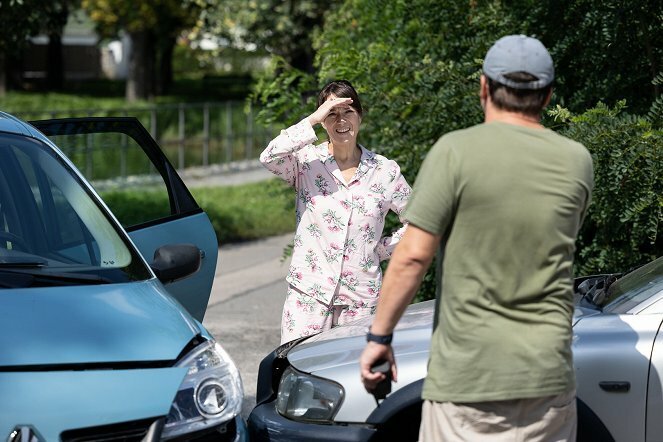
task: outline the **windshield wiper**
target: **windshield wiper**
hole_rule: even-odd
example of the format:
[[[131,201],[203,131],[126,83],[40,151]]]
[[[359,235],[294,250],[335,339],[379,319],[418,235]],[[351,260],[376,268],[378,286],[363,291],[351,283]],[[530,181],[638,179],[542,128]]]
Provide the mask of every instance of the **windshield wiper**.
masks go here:
[[[111,279],[95,275],[79,273],[56,272],[44,271],[40,269],[43,267],[38,265],[33,267],[19,266],[10,267],[0,264],[0,285],[10,288],[28,287],[37,286],[55,286],[104,284],[113,283]]]
[[[48,261],[46,259],[32,258],[22,258],[18,257],[9,259],[8,261],[6,257],[2,260],[0,260],[0,269],[4,269],[23,268],[39,268],[44,267],[48,265]]]

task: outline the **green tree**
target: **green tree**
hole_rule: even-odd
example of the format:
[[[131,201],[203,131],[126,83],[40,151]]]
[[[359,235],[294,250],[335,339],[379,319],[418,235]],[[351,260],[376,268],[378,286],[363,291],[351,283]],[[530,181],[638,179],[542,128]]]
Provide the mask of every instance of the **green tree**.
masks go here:
[[[654,85],[650,82],[662,70],[663,50],[663,2],[656,0],[637,0],[633,1],[613,0],[545,0],[535,3],[529,9],[511,8],[513,12],[519,14],[519,20],[526,25],[527,33],[537,34],[550,50],[556,66],[556,94],[560,104],[575,112],[581,112],[596,105],[600,101],[612,106],[624,98],[630,113],[641,113],[647,110],[654,99],[660,95],[660,85]]]
[[[551,115],[565,124],[557,128],[560,133],[584,144],[593,155],[595,174],[595,186],[592,203],[578,239],[576,262],[576,274],[588,274],[627,270],[632,267],[650,261],[663,253],[663,233],[660,228],[663,217],[663,121],[630,115],[624,113],[625,101],[620,101],[613,109],[601,103],[579,115],[573,116],[560,107],[551,111]]]
[[[15,86],[20,87],[21,76],[20,55],[28,42],[28,38],[44,32],[49,38],[47,53],[47,89],[58,89],[62,87],[64,78],[61,37],[71,11],[80,5],[80,0],[54,0],[47,2],[36,0],[1,0],[0,5],[0,96],[5,94],[8,82],[7,73],[12,73]],[[11,69],[8,69],[7,61],[11,61]]]
[[[147,99],[165,92],[172,82],[172,56],[177,38],[181,32],[195,26],[201,10],[199,2],[192,0],[153,0],[136,2],[131,0],[82,0],[82,5],[96,24],[98,32],[105,37],[114,38],[124,31],[129,35],[131,42],[128,76],[125,95],[127,100]]]
[[[2,0],[0,3],[0,96],[5,96],[7,89],[7,62],[9,58],[17,53],[28,37],[38,30],[38,16],[32,12],[32,5],[19,0]]]
[[[46,88],[49,90],[58,90],[62,88],[64,83],[64,68],[62,39],[63,33],[71,12],[80,6],[80,0],[60,0],[47,3],[45,16],[42,22],[42,32],[46,33],[48,37],[47,58],[47,65]]]
[[[319,29],[324,21],[325,14],[336,5],[340,3],[340,0],[255,0],[251,1],[239,0],[201,0],[207,3],[203,16],[202,34],[209,34],[226,39],[231,46],[245,49],[254,45],[284,59],[288,64],[296,69],[309,73],[314,71],[313,63],[315,55],[312,43],[313,36]]]

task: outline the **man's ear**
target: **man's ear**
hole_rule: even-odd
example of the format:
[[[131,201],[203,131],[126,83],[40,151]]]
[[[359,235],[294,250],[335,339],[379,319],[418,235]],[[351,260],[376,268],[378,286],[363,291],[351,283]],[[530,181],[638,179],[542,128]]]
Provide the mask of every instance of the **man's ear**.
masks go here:
[[[551,88],[545,100],[543,108],[546,108],[549,104],[550,103],[553,91],[553,89]]]
[[[481,100],[486,100],[489,94],[488,87],[488,82],[485,76],[485,75],[482,74],[480,78],[480,89],[479,93]]]
[[[487,100],[488,102],[489,97],[489,93],[488,82],[485,76],[485,75],[482,74],[480,78],[480,89],[479,93],[481,106],[485,111]]]

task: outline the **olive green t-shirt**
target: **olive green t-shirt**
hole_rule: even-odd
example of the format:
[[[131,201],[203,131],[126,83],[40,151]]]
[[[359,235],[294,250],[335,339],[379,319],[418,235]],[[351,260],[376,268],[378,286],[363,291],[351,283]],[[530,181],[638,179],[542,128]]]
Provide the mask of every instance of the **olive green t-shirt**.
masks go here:
[[[539,397],[564,393],[576,386],[571,354],[572,284],[572,266],[576,237],[591,199],[593,168],[590,154],[582,145],[548,130],[491,122],[447,134],[438,141],[426,157],[415,183],[414,190],[404,216],[412,224],[431,233],[443,236],[442,244],[446,243],[438,285],[437,324],[432,337],[428,374],[423,387],[423,397],[434,401],[475,402]]]

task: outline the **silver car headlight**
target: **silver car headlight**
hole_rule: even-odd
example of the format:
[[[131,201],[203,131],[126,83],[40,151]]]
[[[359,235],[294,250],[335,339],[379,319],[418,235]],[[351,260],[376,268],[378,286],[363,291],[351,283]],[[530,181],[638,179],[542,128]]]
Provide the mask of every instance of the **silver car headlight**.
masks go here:
[[[276,408],[281,415],[294,420],[317,421],[329,422],[333,420],[344,398],[344,390],[342,386],[332,381],[296,371],[290,367],[285,370],[280,382],[277,395]]]
[[[189,368],[172,404],[162,434],[162,438],[167,439],[185,434],[202,430],[224,423],[232,419],[240,413],[243,399],[243,388],[241,379],[236,366],[232,360],[219,344],[213,341],[207,341],[195,348],[175,365]]]

